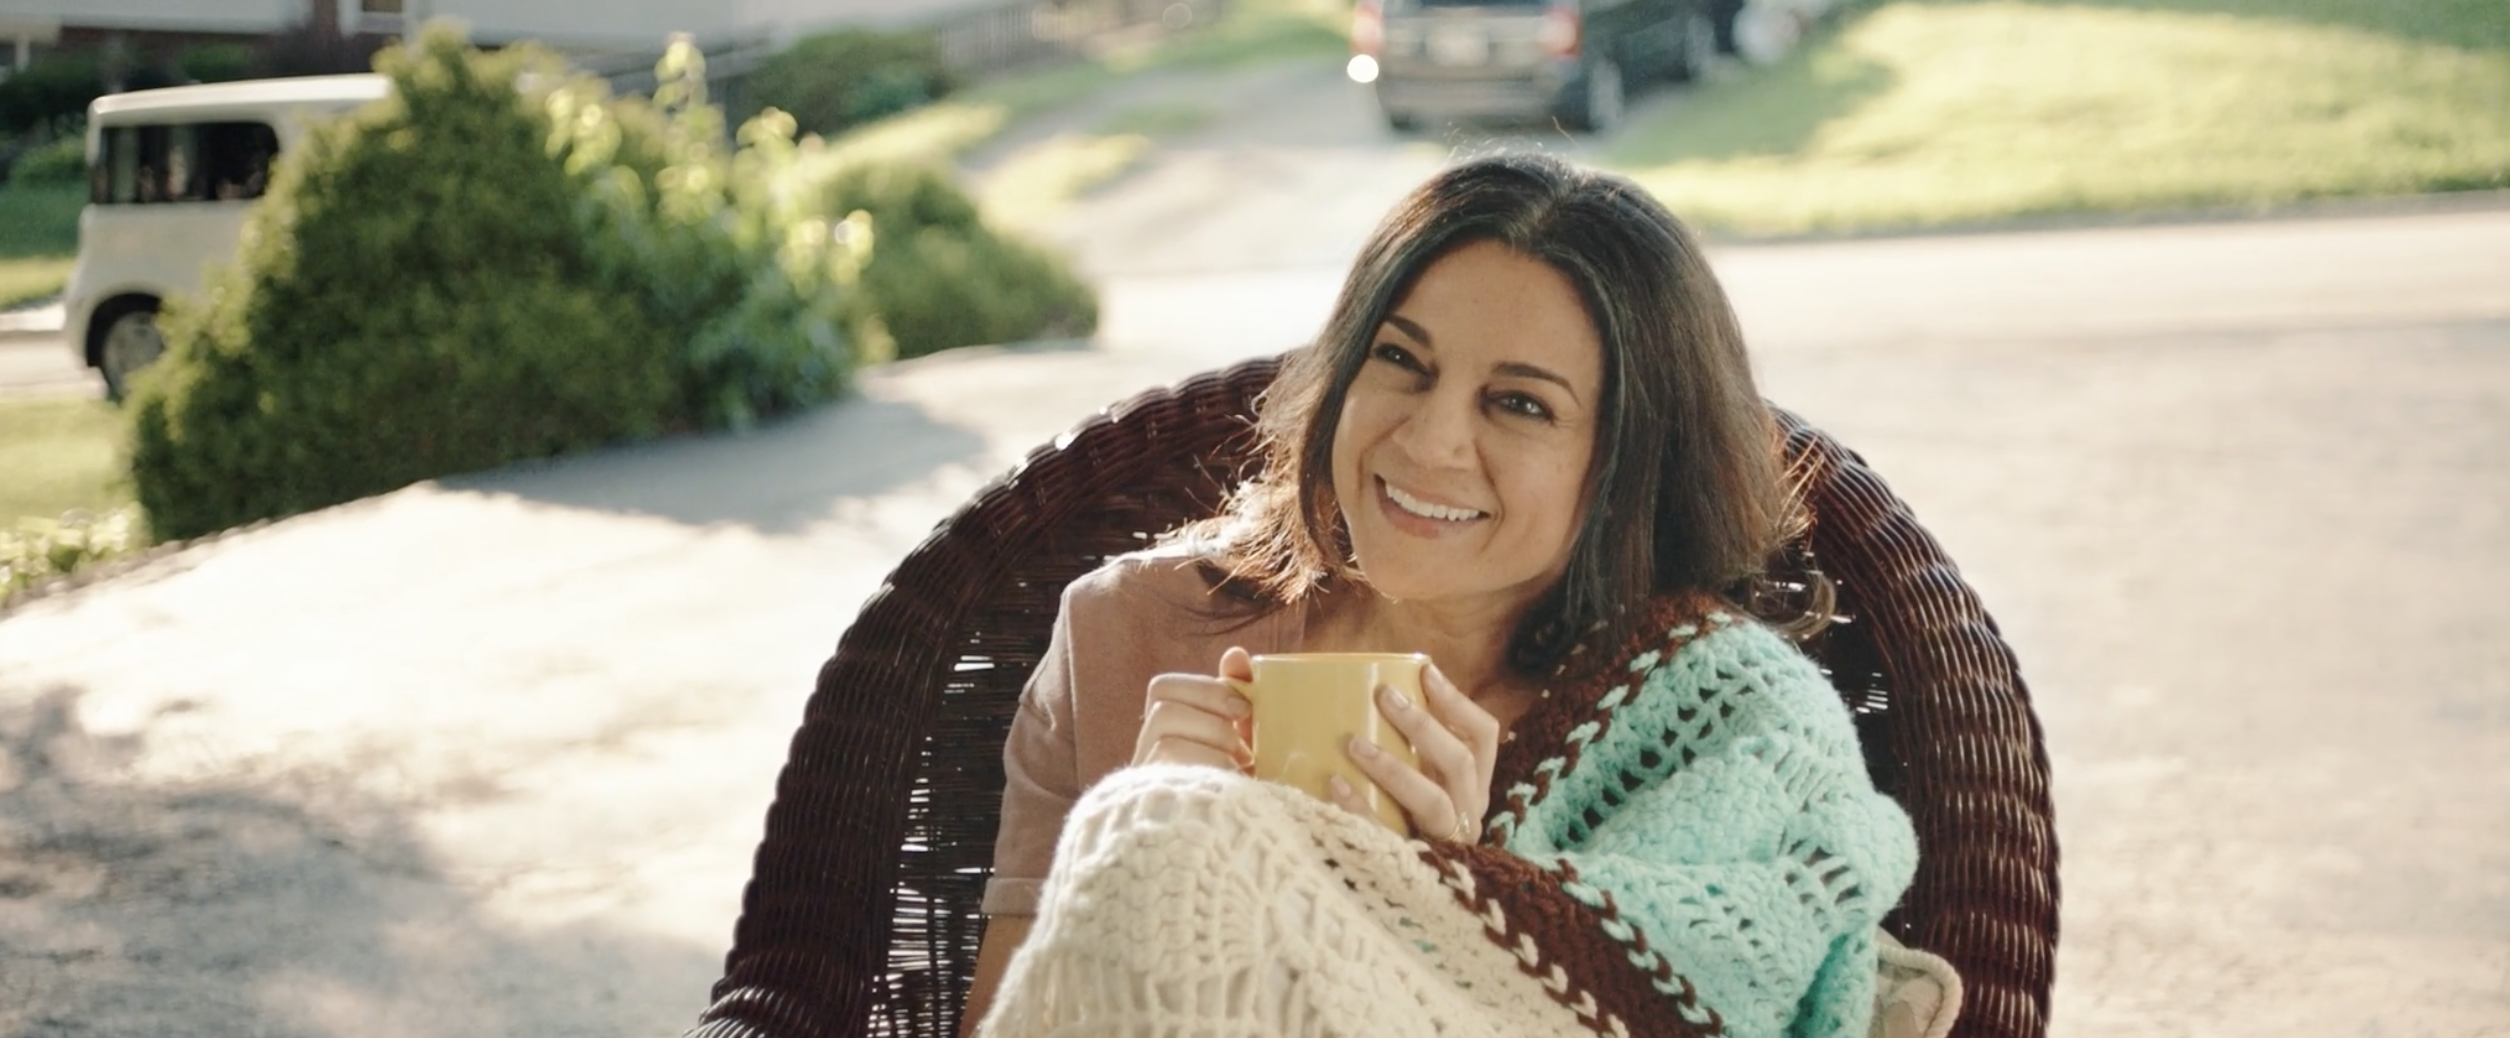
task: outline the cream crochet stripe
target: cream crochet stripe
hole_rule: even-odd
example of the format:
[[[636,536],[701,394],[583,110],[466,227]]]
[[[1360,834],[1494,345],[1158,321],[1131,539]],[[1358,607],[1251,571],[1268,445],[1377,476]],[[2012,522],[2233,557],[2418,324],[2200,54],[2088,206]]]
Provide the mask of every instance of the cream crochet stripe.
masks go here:
[[[998,1038],[1059,1035],[1314,1038],[1336,1036],[1465,1038],[1628,1033],[1555,967],[1547,968],[1531,940],[1512,939],[1495,907],[1486,919],[1469,909],[1471,872],[1432,866],[1418,844],[1295,790],[1210,768],[1153,766],[1124,769],[1103,780],[1077,803],[1063,831],[1028,942],[1012,964],[980,1033]]]

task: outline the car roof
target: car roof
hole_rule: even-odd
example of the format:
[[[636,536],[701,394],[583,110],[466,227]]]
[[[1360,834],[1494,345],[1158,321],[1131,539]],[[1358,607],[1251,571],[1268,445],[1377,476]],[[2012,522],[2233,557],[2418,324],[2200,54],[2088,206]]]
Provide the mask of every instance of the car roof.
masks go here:
[[[344,108],[380,99],[389,94],[389,79],[376,73],[237,81],[125,92],[98,97],[89,108],[91,121],[114,124],[170,115],[209,116],[224,114],[254,114],[293,108]]]

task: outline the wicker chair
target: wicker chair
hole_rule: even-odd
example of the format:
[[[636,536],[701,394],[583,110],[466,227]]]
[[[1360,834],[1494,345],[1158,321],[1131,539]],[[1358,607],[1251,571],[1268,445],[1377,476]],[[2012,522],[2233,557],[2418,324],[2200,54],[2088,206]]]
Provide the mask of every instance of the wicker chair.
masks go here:
[[[976,910],[990,865],[1002,781],[1000,753],[1024,679],[1044,651],[1062,587],[1106,558],[1137,548],[1184,518],[1208,513],[1252,464],[1251,406],[1277,367],[1269,358],[1242,364],[1121,403],[1039,450],[939,528],[898,566],[824,664],[778,785],[726,968],[694,1036],[954,1035],[983,926]],[[1812,464],[1814,528],[1785,564],[1820,567],[1834,580],[1844,618],[1811,646],[1855,711],[1874,780],[1913,815],[1923,853],[1914,886],[1887,922],[1907,943],[1943,954],[1961,971],[1967,992],[1958,1036],[2035,1038],[2045,1032],[2057,927],[2057,854],[2041,733],[2011,653],[1954,566],[1860,458],[1786,414],[1790,451]]]

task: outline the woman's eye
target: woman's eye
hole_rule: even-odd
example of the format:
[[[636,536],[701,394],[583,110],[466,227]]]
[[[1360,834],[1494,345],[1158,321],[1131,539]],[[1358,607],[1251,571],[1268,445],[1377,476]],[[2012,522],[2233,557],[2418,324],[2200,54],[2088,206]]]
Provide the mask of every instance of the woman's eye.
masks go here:
[[[1505,412],[1549,422],[1553,417],[1551,409],[1540,400],[1526,393],[1499,393],[1493,400],[1493,405]]]
[[[1418,372],[1423,371],[1424,367],[1412,353],[1399,345],[1390,343],[1381,343],[1374,347],[1371,354],[1372,358],[1393,364],[1407,371]]]

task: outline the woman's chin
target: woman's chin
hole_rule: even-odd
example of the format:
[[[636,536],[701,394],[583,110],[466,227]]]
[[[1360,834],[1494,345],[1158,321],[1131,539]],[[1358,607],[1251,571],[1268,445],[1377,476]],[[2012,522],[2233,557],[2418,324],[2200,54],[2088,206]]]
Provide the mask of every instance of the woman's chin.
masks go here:
[[[1417,566],[1383,567],[1377,571],[1368,570],[1363,561],[1362,570],[1365,584],[1380,600],[1409,606],[1451,604],[1461,604],[1490,597],[1501,590],[1498,580],[1478,581],[1458,579],[1470,575],[1458,566]]]

